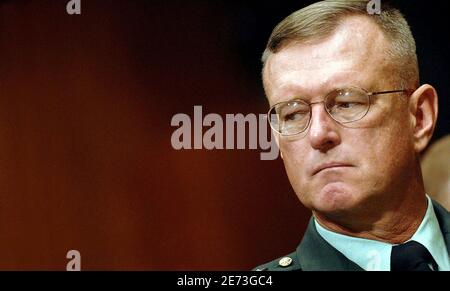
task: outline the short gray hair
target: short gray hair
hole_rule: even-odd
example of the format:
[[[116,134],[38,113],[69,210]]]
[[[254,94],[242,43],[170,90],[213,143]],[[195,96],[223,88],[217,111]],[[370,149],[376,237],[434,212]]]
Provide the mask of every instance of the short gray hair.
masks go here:
[[[323,40],[331,35],[346,16],[363,15],[371,19],[376,23],[392,46],[387,52],[388,55],[398,68],[401,85],[406,89],[411,86],[415,87],[419,85],[419,72],[415,41],[409,26],[403,15],[399,10],[388,4],[382,3],[382,9],[380,14],[370,15],[367,11],[367,6],[369,1],[357,0],[327,0],[315,3],[293,13],[276,26],[270,37],[262,58],[263,68],[271,54],[275,54],[280,51],[289,44],[295,42],[307,44],[316,41]]]

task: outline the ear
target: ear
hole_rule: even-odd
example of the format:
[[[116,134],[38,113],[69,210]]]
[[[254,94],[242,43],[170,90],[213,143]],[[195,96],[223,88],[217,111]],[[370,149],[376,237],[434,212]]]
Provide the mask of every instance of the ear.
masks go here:
[[[438,96],[436,90],[431,85],[425,84],[419,88],[410,96],[409,107],[413,124],[413,129],[414,147],[417,153],[421,152],[425,149],[432,137],[436,124],[438,113]]]

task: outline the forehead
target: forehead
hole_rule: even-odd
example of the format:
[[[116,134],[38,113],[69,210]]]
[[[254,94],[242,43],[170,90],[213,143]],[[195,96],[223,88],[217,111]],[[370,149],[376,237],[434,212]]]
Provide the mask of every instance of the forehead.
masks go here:
[[[373,81],[384,71],[388,63],[385,52],[388,44],[381,30],[366,16],[355,16],[346,18],[331,36],[324,40],[313,44],[305,44],[293,43],[284,48],[279,52],[270,56],[266,64],[264,72],[264,81],[268,97],[271,104],[283,101],[299,93],[313,96],[322,94],[339,86],[352,85],[364,87],[371,86]]]

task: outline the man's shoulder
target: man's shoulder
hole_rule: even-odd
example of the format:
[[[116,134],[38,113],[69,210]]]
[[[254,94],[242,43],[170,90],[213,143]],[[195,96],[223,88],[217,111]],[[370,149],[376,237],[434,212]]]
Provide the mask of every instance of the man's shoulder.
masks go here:
[[[301,267],[299,259],[297,252],[293,252],[287,255],[276,259],[265,264],[259,266],[253,269],[255,271],[301,271]]]

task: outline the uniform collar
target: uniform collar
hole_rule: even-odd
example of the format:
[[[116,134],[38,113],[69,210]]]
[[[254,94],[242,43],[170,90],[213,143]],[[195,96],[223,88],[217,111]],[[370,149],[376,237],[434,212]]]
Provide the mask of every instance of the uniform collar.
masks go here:
[[[355,263],[361,268],[365,270],[371,270],[390,271],[390,257],[393,244],[343,235],[326,229],[319,224],[314,218],[314,228],[319,236],[346,258]],[[419,227],[411,239],[420,243],[428,249],[437,263],[440,270],[450,270],[450,261],[447,247],[445,243],[444,236],[448,235],[448,232],[442,231],[438,220],[435,213],[431,199],[427,196],[428,205],[426,213]]]
[[[362,271],[363,269],[353,262],[348,259],[320,236],[315,227],[314,219],[312,218],[309,223],[308,227],[302,241],[296,250],[296,254],[299,259],[301,269],[305,271],[340,271],[344,270],[353,271]]]

